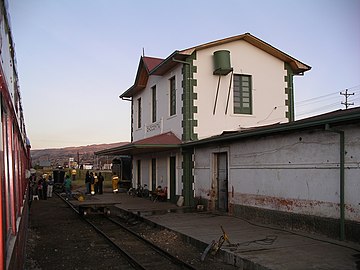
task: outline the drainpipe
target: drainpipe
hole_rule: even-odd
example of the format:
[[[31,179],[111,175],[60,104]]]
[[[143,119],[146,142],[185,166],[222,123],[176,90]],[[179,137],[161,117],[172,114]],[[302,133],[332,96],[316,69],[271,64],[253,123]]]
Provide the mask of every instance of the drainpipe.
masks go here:
[[[340,136],[340,240],[345,240],[345,191],[344,193],[345,187],[345,135],[343,130],[340,130],[331,128],[329,124],[325,124],[325,130],[332,132],[338,133]]]

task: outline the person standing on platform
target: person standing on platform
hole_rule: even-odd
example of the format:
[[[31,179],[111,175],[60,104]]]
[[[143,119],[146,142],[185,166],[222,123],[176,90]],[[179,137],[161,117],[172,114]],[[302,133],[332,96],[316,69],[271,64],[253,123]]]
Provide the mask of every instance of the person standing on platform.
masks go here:
[[[114,193],[118,193],[118,186],[119,178],[116,174],[116,172],[113,172],[112,183],[112,188]]]
[[[72,181],[75,181],[76,180],[76,176],[77,172],[76,169],[72,169],[71,171]]]
[[[39,197],[41,200],[44,199],[43,194],[43,184],[42,184],[44,180],[41,175],[40,178],[37,183],[37,193]]]
[[[88,170],[86,173],[85,180],[86,190],[86,194],[90,194],[90,174]]]
[[[98,192],[99,194],[103,194],[103,188],[104,176],[100,173],[102,172],[99,172],[98,179]]]
[[[95,171],[94,178],[94,188],[95,194],[98,194],[99,190],[98,189],[98,176],[96,172]]]
[[[47,195],[48,198],[51,198],[52,197],[53,189],[54,181],[51,175],[49,175],[48,180]]]
[[[93,172],[90,172],[90,183],[91,195],[95,195],[95,190],[94,183],[95,185],[95,180]]]
[[[43,198],[45,200],[47,200],[47,192],[48,184],[46,178],[43,178],[42,186]]]
[[[68,200],[71,199],[72,195],[71,190],[72,186],[72,182],[69,175],[66,175],[66,178],[64,183],[66,195],[66,199]]]

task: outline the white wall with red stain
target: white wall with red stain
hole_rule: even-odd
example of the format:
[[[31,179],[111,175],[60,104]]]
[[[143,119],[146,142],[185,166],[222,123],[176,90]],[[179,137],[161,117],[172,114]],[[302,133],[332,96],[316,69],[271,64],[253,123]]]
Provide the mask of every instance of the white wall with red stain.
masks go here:
[[[221,147],[215,146],[196,148],[194,156],[195,164],[194,174],[195,178],[195,193],[197,197],[202,196],[210,201],[209,207],[215,207],[217,185],[214,161],[214,153],[221,152],[228,152],[228,175],[229,205],[240,205],[322,217],[339,218],[340,214],[340,142],[338,134],[324,130],[298,131],[286,134],[281,134],[256,138],[249,138],[226,144],[222,143]],[[345,131],[345,218],[349,220],[360,221],[360,124],[336,127]]]

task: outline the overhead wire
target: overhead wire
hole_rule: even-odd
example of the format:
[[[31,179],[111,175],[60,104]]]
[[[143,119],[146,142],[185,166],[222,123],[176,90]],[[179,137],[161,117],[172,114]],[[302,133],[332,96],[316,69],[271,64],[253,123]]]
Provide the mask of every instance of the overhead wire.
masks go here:
[[[342,90],[340,91],[332,92],[328,94],[315,97],[297,102],[295,102],[295,108],[297,112],[296,115],[297,118],[305,116],[311,116],[315,114],[324,113],[334,110],[339,109],[344,109],[343,99],[341,96]],[[348,103],[355,103],[350,105],[353,106],[351,107],[360,105],[360,84],[346,88],[349,91],[355,94],[350,96],[347,100]]]

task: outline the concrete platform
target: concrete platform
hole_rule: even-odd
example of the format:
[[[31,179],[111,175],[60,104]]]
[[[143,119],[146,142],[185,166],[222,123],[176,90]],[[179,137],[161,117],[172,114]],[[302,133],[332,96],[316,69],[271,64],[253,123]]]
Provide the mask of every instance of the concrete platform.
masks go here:
[[[333,240],[322,236],[301,232],[295,232],[283,230],[274,226],[258,224],[240,218],[218,213],[201,212],[183,207],[179,207],[175,204],[167,202],[154,202],[148,199],[132,197],[124,193],[115,194],[107,193],[101,195],[95,195],[92,200],[98,203],[106,203],[110,202],[119,210],[136,215],[148,221],[178,233],[189,241],[205,249],[206,246],[214,240],[218,240],[222,234],[221,225],[228,235],[232,246],[224,244],[219,255],[229,262],[243,269],[360,269],[360,244]]]

